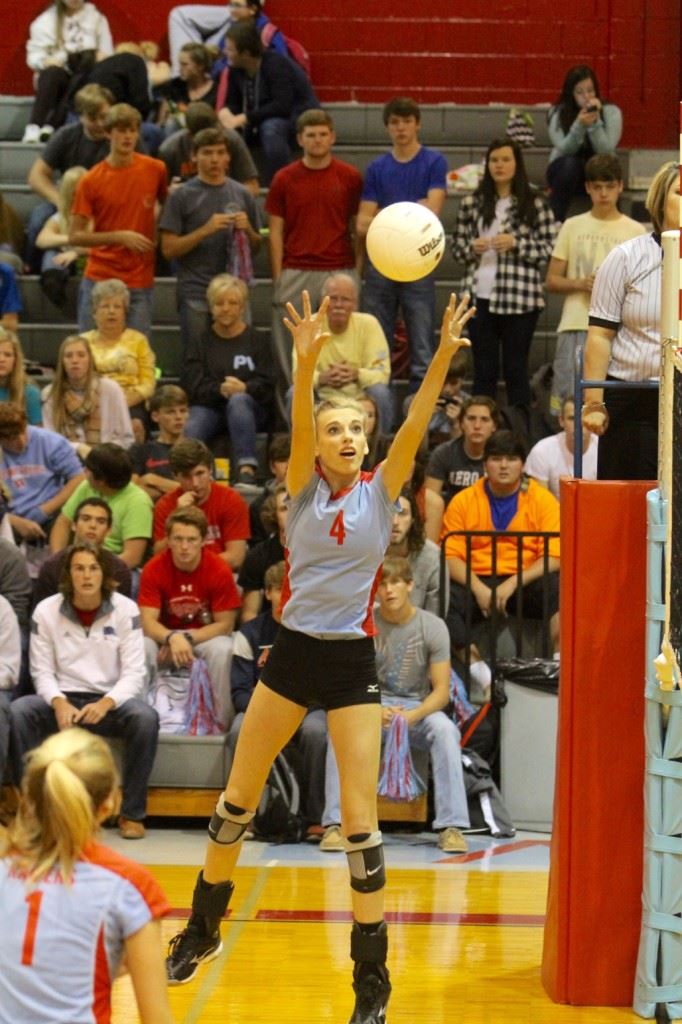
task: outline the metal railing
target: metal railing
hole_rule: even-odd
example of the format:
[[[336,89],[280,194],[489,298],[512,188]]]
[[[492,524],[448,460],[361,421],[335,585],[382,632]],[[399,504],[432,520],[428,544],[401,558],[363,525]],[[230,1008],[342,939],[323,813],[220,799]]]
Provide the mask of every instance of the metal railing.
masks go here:
[[[460,530],[448,532],[441,540],[439,594],[439,615],[445,619],[445,587],[450,587],[450,578],[447,565],[446,546],[448,538],[455,536],[464,536],[466,545],[465,608],[465,684],[469,689],[470,648],[473,641],[472,613],[475,599],[471,589],[472,570],[471,565],[474,538],[488,538],[492,541],[491,564],[492,590],[491,611],[488,619],[490,643],[489,663],[494,677],[497,661],[497,637],[501,623],[509,618],[497,609],[496,595],[498,584],[497,577],[498,543],[503,540],[516,539],[516,574],[520,577],[523,570],[523,541],[529,537],[542,539],[543,574],[541,578],[543,583],[542,618],[543,625],[541,654],[544,659],[550,656],[549,618],[549,597],[548,582],[550,574],[549,563],[550,554],[549,549],[550,541],[560,537],[557,531],[510,531],[480,530],[472,531]],[[523,587],[519,586],[516,592],[515,631],[516,654],[521,657],[523,645]]]

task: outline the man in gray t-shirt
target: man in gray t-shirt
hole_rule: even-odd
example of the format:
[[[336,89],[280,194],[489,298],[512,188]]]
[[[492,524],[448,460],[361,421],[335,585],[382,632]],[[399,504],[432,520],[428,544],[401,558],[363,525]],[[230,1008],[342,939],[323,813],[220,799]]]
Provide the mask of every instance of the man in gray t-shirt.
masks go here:
[[[459,828],[469,827],[469,814],[463,778],[459,731],[451,718],[442,711],[450,701],[450,643],[448,630],[443,621],[433,614],[413,606],[410,597],[413,584],[410,564],[406,558],[390,557],[383,562],[381,581],[378,588],[379,608],[375,615],[377,668],[382,694],[382,720],[384,739],[394,717],[400,712],[408,722],[410,747],[429,750],[434,784],[435,814],[433,829],[439,832],[438,845],[441,850],[451,853],[465,853],[468,845]],[[326,766],[325,807],[322,824],[330,828],[340,821],[338,798],[338,777],[332,747],[329,743]],[[322,840],[321,849],[334,849]]]
[[[225,138],[220,129],[207,128],[194,137],[194,151],[198,175],[169,195],[159,222],[162,253],[166,259],[175,260],[177,265],[177,290],[184,346],[198,326],[203,327],[207,311],[206,290],[212,278],[221,273],[230,272],[239,274],[235,261],[240,248],[238,231],[242,231],[252,251],[261,246],[260,219],[253,195],[243,186],[228,178],[229,155]]]

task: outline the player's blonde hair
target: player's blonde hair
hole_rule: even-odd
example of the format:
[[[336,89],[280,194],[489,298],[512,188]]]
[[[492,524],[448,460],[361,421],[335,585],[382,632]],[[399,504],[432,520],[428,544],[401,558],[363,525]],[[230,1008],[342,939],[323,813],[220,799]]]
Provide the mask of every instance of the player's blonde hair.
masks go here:
[[[28,882],[36,882],[57,868],[63,881],[70,882],[76,862],[97,829],[105,802],[111,797],[111,814],[117,811],[119,778],[110,749],[104,740],[82,729],[71,728],[55,734],[28,755],[26,769],[22,783],[20,807],[15,820],[8,830],[5,854],[13,858],[22,872],[26,873]]]
[[[320,401],[316,406],[314,412],[315,423],[317,424],[318,419],[321,414],[330,411],[345,409],[351,409],[359,413],[364,426],[365,421],[366,411],[359,400],[351,398],[334,398]]]

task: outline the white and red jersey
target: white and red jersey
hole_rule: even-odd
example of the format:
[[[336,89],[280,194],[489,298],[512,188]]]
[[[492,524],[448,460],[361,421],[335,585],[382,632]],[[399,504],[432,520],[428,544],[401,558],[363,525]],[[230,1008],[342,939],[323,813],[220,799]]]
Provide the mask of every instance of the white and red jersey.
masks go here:
[[[111,1017],[110,990],[123,954],[125,941],[153,919],[166,915],[171,909],[158,883],[145,868],[97,843],[91,843],[75,867],[71,884],[65,884],[58,870],[30,887],[9,856],[0,861],[0,903],[3,920],[0,936],[0,1023],[10,1024],[108,1024]]]
[[[290,502],[286,528],[286,554],[287,572],[282,593],[282,623],[289,629],[324,638],[351,638],[375,635],[372,611],[381,565],[389,540],[395,508],[386,492],[380,465],[371,473],[362,472],[359,480],[352,486],[333,495],[324,476],[318,471],[302,491]]]

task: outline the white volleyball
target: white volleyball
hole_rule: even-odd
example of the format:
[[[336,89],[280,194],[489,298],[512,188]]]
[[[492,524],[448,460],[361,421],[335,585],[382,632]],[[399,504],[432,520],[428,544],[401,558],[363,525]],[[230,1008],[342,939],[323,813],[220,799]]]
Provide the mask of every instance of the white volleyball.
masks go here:
[[[445,234],[443,226],[437,216],[424,205],[410,202],[400,202],[381,209],[371,222],[366,239],[367,253],[374,267],[385,276],[395,281],[406,282],[416,281],[433,271],[442,258],[445,247]]]

